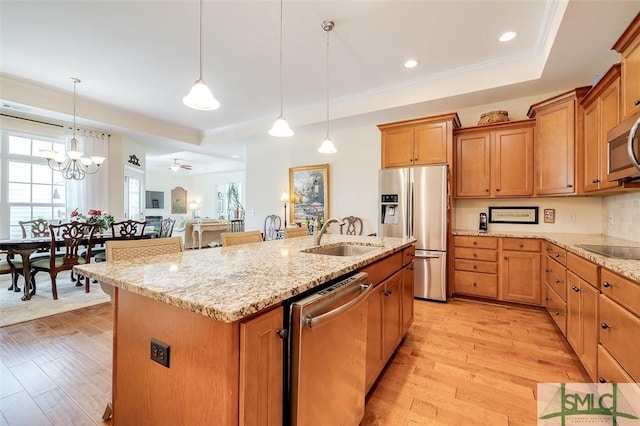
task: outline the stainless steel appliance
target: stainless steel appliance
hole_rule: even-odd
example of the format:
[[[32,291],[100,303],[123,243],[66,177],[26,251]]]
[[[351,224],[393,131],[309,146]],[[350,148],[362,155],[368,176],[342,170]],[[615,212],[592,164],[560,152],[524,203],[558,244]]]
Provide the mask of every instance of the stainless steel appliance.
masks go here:
[[[609,257],[624,259],[640,260],[640,247],[630,246],[597,245],[578,245],[578,247]]]
[[[289,351],[290,390],[289,400],[290,424],[303,426],[310,425],[358,425],[363,418],[365,402],[366,320],[367,308],[366,297],[373,286],[366,283],[368,274],[360,272],[332,284],[288,305],[290,346]]]
[[[447,231],[447,165],[380,170],[379,175],[379,202],[378,235],[392,237],[413,237],[417,238],[414,266],[414,279],[415,297],[446,302],[446,269]]]
[[[607,135],[608,145],[608,180],[635,180],[640,179],[640,112],[626,119],[609,131]]]

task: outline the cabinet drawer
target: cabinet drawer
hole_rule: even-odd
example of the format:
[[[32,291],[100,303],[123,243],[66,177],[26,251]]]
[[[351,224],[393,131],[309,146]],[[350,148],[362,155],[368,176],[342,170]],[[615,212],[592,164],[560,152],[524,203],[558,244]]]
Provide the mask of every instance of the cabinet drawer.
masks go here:
[[[497,242],[497,238],[489,237],[463,236],[454,236],[454,245],[457,247],[470,247],[492,249],[497,249],[498,245]]]
[[[563,301],[566,301],[566,268],[559,263],[551,259],[547,258],[547,265],[545,269],[545,279],[547,284],[560,296]]]
[[[564,336],[566,336],[566,302],[558,296],[556,292],[548,284],[546,287],[547,295],[545,298],[545,306],[551,317],[554,321]]]
[[[544,249],[547,255],[557,261],[563,265],[566,265],[566,250],[559,247],[551,243],[545,242],[545,247]]]
[[[455,271],[455,292],[486,297],[497,298],[497,275],[479,273],[462,271]]]
[[[595,264],[583,258],[572,253],[567,253],[567,268],[595,287],[598,287],[599,277],[599,267]]]
[[[412,246],[405,248],[402,253],[402,265],[405,266],[412,262],[414,258],[415,254],[415,245],[412,245]]]
[[[540,241],[535,239],[508,238],[504,238],[502,241],[502,247],[504,250],[519,251],[525,251],[540,252]]]
[[[497,261],[497,251],[488,249],[465,248],[455,247],[455,259],[465,259],[487,261]]]
[[[640,317],[640,284],[637,284],[610,271],[602,268],[601,273],[601,282],[600,289],[603,294],[615,301]]]
[[[640,336],[640,319],[605,296],[600,294],[599,299],[599,305],[600,321],[601,327],[599,331],[600,342],[627,372],[633,379],[640,380],[640,357],[638,357],[638,348],[637,337]]]
[[[368,282],[374,285],[378,284],[391,275],[402,268],[402,252],[398,252],[372,264],[366,266],[360,271],[369,273]]]
[[[455,262],[455,269],[457,270],[475,272],[494,274],[497,274],[497,263],[495,262],[476,261],[472,260],[456,259]]]
[[[634,381],[627,373],[608,352],[602,345],[598,345],[598,352],[597,371],[598,381],[601,383],[634,383]]]

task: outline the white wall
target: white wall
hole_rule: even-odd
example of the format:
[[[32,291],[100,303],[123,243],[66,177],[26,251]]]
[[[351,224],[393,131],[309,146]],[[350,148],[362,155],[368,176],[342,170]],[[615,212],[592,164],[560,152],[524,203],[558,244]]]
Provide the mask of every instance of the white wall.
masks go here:
[[[506,199],[458,199],[454,201],[455,211],[453,228],[463,230],[478,230],[479,212],[488,213],[488,207],[509,207],[514,206],[539,207],[539,221],[538,225],[520,224],[500,224],[488,223],[488,231],[511,231],[565,233],[591,233],[598,234],[602,233],[601,217],[602,213],[602,197],[550,197],[546,198]],[[555,223],[544,223],[544,209],[555,209]]]

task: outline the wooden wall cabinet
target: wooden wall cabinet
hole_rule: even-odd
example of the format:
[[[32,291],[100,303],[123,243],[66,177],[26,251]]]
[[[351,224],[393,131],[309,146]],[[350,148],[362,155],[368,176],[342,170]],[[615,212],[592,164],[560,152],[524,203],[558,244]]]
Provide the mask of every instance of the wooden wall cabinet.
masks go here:
[[[534,159],[534,129],[535,123],[532,119],[524,121],[501,123],[455,130],[455,171],[456,175],[455,186],[455,197],[462,198],[513,197],[533,195]]]
[[[632,115],[640,110],[640,14],[639,12],[629,26],[613,46],[613,49],[621,54],[621,89],[622,111],[623,119]]]
[[[454,128],[460,127],[460,121],[456,113],[442,115],[413,120],[378,125],[382,135],[381,141],[382,169],[398,167],[405,167],[435,164],[451,164],[452,156],[452,132]]]
[[[580,102],[590,88],[590,86],[575,89],[531,106],[528,112],[528,117],[536,119],[535,135],[536,139],[535,159],[535,178],[534,195],[578,195],[582,193],[582,167],[578,167],[582,156],[583,112]]]
[[[540,241],[533,239],[507,238],[501,238],[500,281],[499,279],[500,289],[499,296],[500,300],[510,301],[535,305],[541,305],[541,288],[540,273],[541,269],[540,250]]]
[[[585,97],[581,102],[584,109],[584,180],[583,185],[585,193],[614,188],[620,186],[620,181],[607,181],[608,167],[607,132],[620,122],[620,64],[615,64],[610,69]]]

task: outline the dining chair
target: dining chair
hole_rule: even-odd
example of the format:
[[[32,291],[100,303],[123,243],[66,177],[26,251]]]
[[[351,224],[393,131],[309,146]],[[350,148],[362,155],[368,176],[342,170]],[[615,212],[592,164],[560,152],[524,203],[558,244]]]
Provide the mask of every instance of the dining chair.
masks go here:
[[[111,239],[116,240],[126,240],[139,239],[143,236],[147,221],[125,220],[117,222],[113,222],[110,227]],[[106,247],[92,247],[92,255],[95,262],[102,262],[106,260]]]
[[[285,228],[284,231],[284,235],[285,239],[288,238],[298,237],[309,236],[309,230],[308,228],[303,226],[304,227],[299,227]]]
[[[49,224],[51,242],[50,245],[50,256],[45,259],[40,259],[32,263],[33,275],[40,271],[48,272],[50,276],[52,289],[53,299],[57,301],[57,285],[56,280],[58,273],[67,270],[71,270],[75,265],[88,263],[91,256],[91,248],[97,225],[78,222],[77,221],[55,225]],[[85,276],[85,293],[90,291],[89,285],[90,280]],[[86,247],[86,251],[83,257],[79,252],[82,246]],[[60,251],[55,253],[60,244]],[[78,282],[75,286],[82,286]]]
[[[44,238],[49,237],[49,231],[48,224],[47,220],[43,219],[35,219],[28,221],[18,221],[21,228],[22,234],[22,238]]]
[[[253,231],[237,232],[227,232],[221,233],[221,241],[223,247],[241,244],[259,242],[263,241],[261,233],[259,230],[251,230]]]
[[[266,241],[275,240],[276,238],[277,232],[281,227],[282,222],[280,217],[277,215],[268,215],[265,220],[264,235],[264,240]]]
[[[344,226],[340,226],[340,234],[353,235],[363,235],[363,222],[361,218],[353,216],[343,217]]]
[[[21,290],[18,286],[18,279],[20,275],[23,275],[23,264],[21,259],[17,259],[13,257],[13,254],[3,250],[0,254],[3,258],[0,261],[0,275],[8,274],[12,274],[11,283],[7,290],[11,291],[20,292]],[[34,280],[32,275],[31,280],[33,286]]]
[[[176,220],[174,219],[168,218],[164,218],[160,223],[160,227],[159,238],[164,238],[171,237],[172,233]]]

